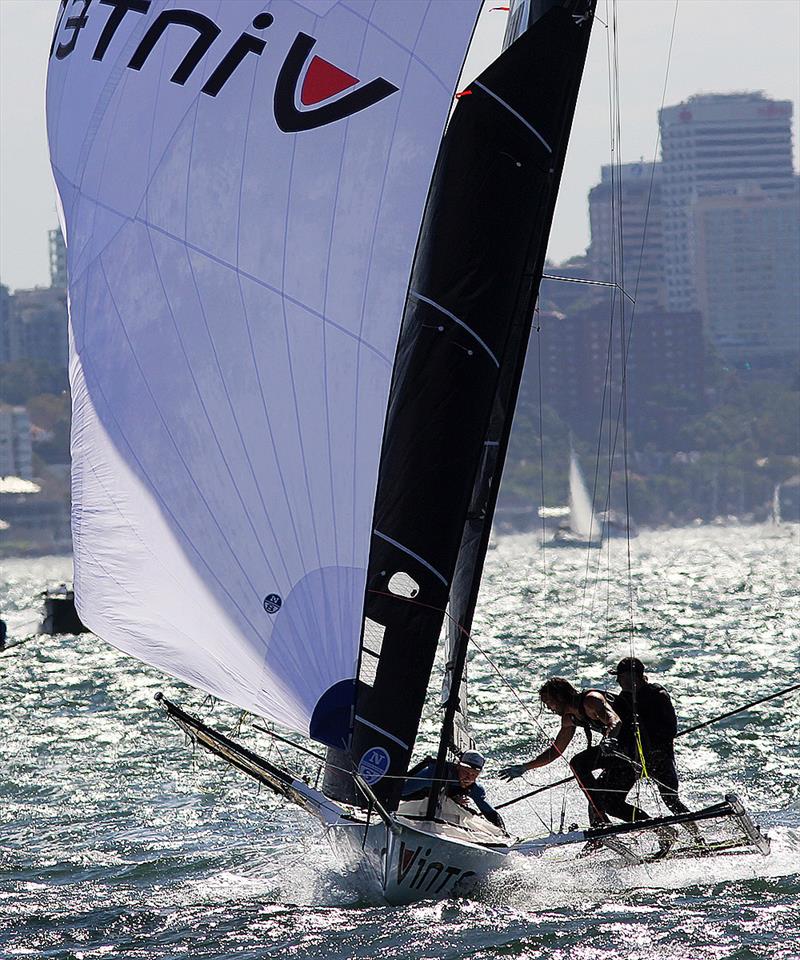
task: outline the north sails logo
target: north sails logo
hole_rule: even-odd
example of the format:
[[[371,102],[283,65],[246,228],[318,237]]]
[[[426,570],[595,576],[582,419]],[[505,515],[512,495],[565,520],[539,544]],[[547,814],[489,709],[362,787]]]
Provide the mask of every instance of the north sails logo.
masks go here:
[[[390,758],[388,753],[383,747],[372,747],[363,754],[358,766],[358,772],[369,785],[377,783],[387,772],[390,766]]]
[[[300,31],[293,42],[279,72],[274,93],[274,112],[277,125],[284,132],[291,133],[314,129],[353,115],[379,102],[397,91],[398,87],[380,76],[358,87],[359,79],[312,52],[317,40]],[[212,47],[222,31],[212,19],[196,11],[172,8],[161,12],[147,29],[127,64],[128,68],[137,71],[142,69],[161,38],[170,28],[178,28],[176,34],[189,44],[183,57],[170,77],[170,82],[183,86]],[[261,56],[268,42],[260,36],[245,31],[221,57],[209,74],[201,90],[203,94],[216,97],[239,66],[250,55]],[[60,61],[74,53],[81,33],[88,23],[92,0],[62,0],[50,53]],[[102,61],[122,23],[129,14],[143,15],[148,13],[152,0],[99,0],[98,6],[109,7],[110,11],[92,55],[93,61]],[[273,14],[264,12],[254,17],[251,26],[262,33],[274,23]],[[298,87],[300,106],[296,105]]]

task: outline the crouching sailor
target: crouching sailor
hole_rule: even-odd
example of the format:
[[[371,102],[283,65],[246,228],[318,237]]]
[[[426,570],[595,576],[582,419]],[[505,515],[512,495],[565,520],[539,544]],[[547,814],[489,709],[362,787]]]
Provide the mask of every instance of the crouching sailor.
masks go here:
[[[598,745],[591,747],[591,732],[587,733],[590,746],[570,759],[570,766],[578,783],[588,798],[589,818],[592,827],[609,821],[609,816],[628,822],[650,819],[646,813],[626,800],[627,794],[638,778],[638,768],[631,760],[633,745],[633,733],[630,721],[622,718],[612,705],[613,696],[597,690],[577,691],[567,679],[556,677],[548,680],[540,689],[540,699],[546,708],[561,717],[561,727],[552,745],[532,760],[511,765],[501,770],[500,775],[503,779],[512,780],[527,771],[542,767],[561,757],[574,736],[576,728],[599,732],[603,737]]]
[[[487,802],[485,788],[476,782],[485,764],[485,758],[477,751],[469,750],[462,753],[458,763],[446,763],[443,775],[444,785],[447,796],[462,806],[467,806],[467,801],[471,800],[486,819],[499,828],[505,830],[505,826],[500,814]],[[435,774],[436,761],[429,757],[408,771],[408,779],[401,794],[404,800],[423,799],[429,795]]]

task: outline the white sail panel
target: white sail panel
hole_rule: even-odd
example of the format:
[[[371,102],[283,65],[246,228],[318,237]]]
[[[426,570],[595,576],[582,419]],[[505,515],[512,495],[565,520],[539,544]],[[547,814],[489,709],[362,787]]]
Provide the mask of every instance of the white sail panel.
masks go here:
[[[123,650],[238,705],[329,742],[338,742],[357,656],[378,464],[395,348],[427,188],[479,2],[215,2],[145,2],[87,5],[79,17],[60,7],[48,78],[48,134],[68,249],[73,417],[73,524],[77,605],[87,626]]]

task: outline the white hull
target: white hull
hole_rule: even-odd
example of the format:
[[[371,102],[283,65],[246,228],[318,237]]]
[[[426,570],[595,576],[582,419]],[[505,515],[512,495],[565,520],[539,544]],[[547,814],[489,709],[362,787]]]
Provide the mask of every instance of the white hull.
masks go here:
[[[432,821],[412,821],[400,813],[391,817],[390,825],[377,818],[369,826],[340,823],[331,825],[327,831],[328,838],[351,872],[351,877],[358,887],[396,906],[429,899],[438,899],[467,894],[494,870],[503,866],[514,841],[481,818],[456,808],[452,823]]]

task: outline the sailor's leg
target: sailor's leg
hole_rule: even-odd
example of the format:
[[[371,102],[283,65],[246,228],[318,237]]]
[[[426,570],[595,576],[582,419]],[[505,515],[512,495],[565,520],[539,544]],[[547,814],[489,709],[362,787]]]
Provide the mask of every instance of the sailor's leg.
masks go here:
[[[570,766],[579,785],[587,797],[589,822],[594,826],[608,821],[602,802],[602,795],[598,780],[595,776],[593,771],[602,765],[598,746],[581,751],[570,760]]]
[[[609,815],[627,822],[633,822],[650,819],[649,815],[639,807],[628,802],[626,798],[628,793],[636,781],[637,773],[634,767],[626,762],[614,759],[605,768],[601,778],[601,785],[604,790],[602,803],[605,810]]]
[[[655,781],[665,806],[674,814],[690,813],[690,809],[683,803],[678,794],[679,781],[673,754],[656,753],[648,763],[648,769],[653,780]],[[703,836],[697,824],[693,822],[687,822],[682,825],[696,843],[703,842]]]
[[[668,809],[675,814],[686,813],[690,812],[688,807],[680,800],[678,793],[678,776],[674,758],[671,754],[659,753],[653,756],[651,761],[648,765],[651,776],[655,781],[661,796]]]

